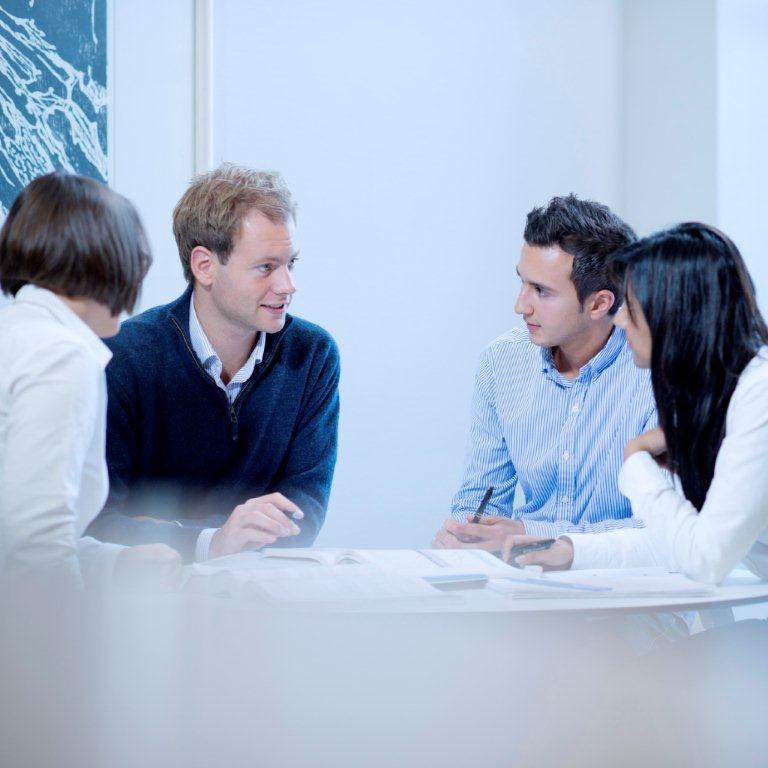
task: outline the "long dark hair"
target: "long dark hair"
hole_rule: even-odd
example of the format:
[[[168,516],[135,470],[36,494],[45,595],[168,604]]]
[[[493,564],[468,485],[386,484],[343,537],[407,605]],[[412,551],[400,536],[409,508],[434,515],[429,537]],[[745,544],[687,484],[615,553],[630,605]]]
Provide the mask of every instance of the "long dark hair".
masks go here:
[[[713,476],[715,461],[724,436],[726,411],[740,375],[761,347],[768,342],[768,328],[758,308],[753,284],[740,253],[732,241],[718,229],[699,223],[684,223],[640,240],[618,252],[611,261],[616,276],[635,296],[647,320],[652,336],[651,376],[660,424],[666,436],[670,468],[679,475],[686,498],[700,511]]]

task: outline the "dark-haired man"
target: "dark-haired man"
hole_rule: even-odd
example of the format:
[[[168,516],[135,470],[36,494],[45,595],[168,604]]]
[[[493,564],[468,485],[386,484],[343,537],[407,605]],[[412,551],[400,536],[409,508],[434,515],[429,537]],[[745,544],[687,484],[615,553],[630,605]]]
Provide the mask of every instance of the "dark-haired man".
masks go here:
[[[612,253],[636,239],[632,229],[604,205],[570,196],[553,198],[547,207],[536,208],[528,214],[523,246],[517,269],[522,284],[514,310],[523,317],[527,331],[513,328],[485,348],[477,370],[467,459],[462,483],[452,502],[452,515],[437,534],[434,546],[446,548],[471,547],[499,551],[508,534],[529,534],[554,537],[570,531],[595,532],[634,524],[628,502],[619,492],[617,482],[625,442],[656,424],[655,406],[649,374],[635,367],[623,332],[613,327],[612,318],[620,303],[619,291],[610,278],[608,260]],[[467,521],[491,485],[494,489],[486,514],[478,525]],[[524,492],[525,504],[512,509],[518,482]]]

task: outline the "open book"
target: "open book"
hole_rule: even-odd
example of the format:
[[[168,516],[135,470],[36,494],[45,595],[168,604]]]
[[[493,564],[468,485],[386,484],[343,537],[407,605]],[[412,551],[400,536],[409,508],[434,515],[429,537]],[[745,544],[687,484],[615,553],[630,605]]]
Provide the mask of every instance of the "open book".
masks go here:
[[[331,567],[351,564],[375,566],[389,573],[421,577],[433,583],[452,580],[458,582],[463,577],[468,581],[492,578],[502,578],[512,575],[520,575],[524,573],[519,569],[506,564],[493,555],[483,550],[389,549],[333,549],[311,548],[270,548],[262,551],[262,567],[266,567],[269,560],[289,561],[295,563],[314,563]]]

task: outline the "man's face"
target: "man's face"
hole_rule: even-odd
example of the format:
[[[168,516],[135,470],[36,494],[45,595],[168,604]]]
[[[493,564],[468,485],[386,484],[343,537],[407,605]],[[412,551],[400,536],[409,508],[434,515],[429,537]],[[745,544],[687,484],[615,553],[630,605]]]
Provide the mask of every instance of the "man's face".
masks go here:
[[[541,347],[554,347],[561,346],[590,328],[589,315],[584,312],[578,299],[576,289],[571,279],[573,257],[555,245],[543,247],[524,244],[517,269],[522,284],[515,306],[515,312],[523,316],[532,342]]]
[[[274,333],[283,328],[288,306],[295,291],[292,273],[298,251],[294,221],[274,223],[257,211],[252,211],[244,217],[232,251],[226,264],[222,264],[214,257],[212,266],[211,299],[218,312],[229,322],[247,331]]]

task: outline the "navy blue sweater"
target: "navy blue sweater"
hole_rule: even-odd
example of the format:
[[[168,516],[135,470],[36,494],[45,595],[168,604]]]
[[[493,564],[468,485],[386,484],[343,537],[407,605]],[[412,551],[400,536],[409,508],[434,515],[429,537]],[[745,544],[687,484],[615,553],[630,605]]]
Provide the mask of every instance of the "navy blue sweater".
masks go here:
[[[193,351],[189,337],[189,309],[191,289],[173,303],[147,311],[123,323],[119,334],[107,342],[114,355],[107,368],[108,398],[107,457],[110,479],[110,495],[104,509],[86,532],[100,540],[131,545],[159,541],[178,549],[186,561],[193,559],[197,537],[203,528],[222,526],[234,507],[250,498],[278,491],[293,501],[305,512],[299,536],[278,540],[285,546],[308,546],[314,541],[324,520],[336,458],[337,443],[339,358],[335,343],[325,330],[289,315],[282,331],[268,335],[262,363],[257,366],[231,406],[225,393],[204,370]],[[183,525],[135,519],[142,516],[179,522]]]

